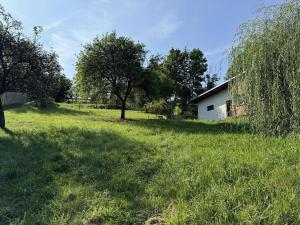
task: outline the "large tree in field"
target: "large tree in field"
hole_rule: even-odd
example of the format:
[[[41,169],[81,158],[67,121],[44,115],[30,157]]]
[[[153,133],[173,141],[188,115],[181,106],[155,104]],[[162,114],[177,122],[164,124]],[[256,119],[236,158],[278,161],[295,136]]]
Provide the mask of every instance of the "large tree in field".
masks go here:
[[[96,37],[92,43],[85,45],[78,58],[77,66],[77,82],[78,82],[90,88],[105,90],[108,95],[116,95],[121,105],[121,119],[125,119],[126,102],[134,87],[140,85],[143,79],[143,65],[146,52],[143,44],[137,43],[127,37],[117,36],[115,32],[104,36],[101,38]]]

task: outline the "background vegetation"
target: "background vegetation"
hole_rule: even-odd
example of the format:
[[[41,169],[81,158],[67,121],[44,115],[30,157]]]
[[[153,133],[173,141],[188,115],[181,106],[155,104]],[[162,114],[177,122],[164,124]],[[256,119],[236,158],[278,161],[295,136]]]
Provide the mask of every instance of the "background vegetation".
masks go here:
[[[102,104],[118,106],[122,109],[121,118],[125,119],[125,108],[129,106],[132,108],[144,108],[148,111],[151,104],[151,112],[159,112],[160,114],[169,115],[170,110],[162,110],[158,102],[164,102],[166,108],[170,108],[172,112],[175,107],[179,107],[183,113],[190,112],[190,114],[195,114],[195,108],[189,105],[189,100],[215,86],[217,81],[219,80],[216,74],[210,75],[205,73],[207,70],[207,62],[201,50],[195,48],[191,51],[172,48],[166,57],[162,57],[158,55],[151,56],[146,64],[146,50],[144,45],[140,43],[136,43],[130,38],[119,36],[114,32],[105,35],[101,38],[94,39],[92,43],[85,45],[78,58],[76,69],[76,94],[78,98],[86,99],[95,104]],[[159,107],[154,110],[155,105]]]

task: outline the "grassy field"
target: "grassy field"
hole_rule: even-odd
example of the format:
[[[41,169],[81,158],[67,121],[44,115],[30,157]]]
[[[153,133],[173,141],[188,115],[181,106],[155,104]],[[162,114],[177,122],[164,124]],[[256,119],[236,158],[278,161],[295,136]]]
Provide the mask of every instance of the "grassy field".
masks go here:
[[[155,120],[154,116],[138,112],[127,112],[128,121],[119,121],[119,111],[109,110],[82,109],[69,105],[58,105],[45,110],[39,110],[31,106],[11,108],[6,111],[8,131],[0,131],[0,224],[35,224],[62,224],[111,225],[143,224],[148,219],[154,217],[158,220],[163,219],[165,225],[204,224],[300,224],[300,137],[279,138],[255,136],[242,129],[234,121],[218,122],[180,121]]]

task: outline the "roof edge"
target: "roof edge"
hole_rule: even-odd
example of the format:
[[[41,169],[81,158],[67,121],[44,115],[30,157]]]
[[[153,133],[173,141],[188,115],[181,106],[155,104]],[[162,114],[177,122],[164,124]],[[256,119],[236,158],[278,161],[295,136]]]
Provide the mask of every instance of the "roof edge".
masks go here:
[[[228,83],[232,80],[236,78],[234,77],[224,82],[209,90],[194,98],[189,101],[190,104],[197,103],[214,94],[227,88],[228,88]]]

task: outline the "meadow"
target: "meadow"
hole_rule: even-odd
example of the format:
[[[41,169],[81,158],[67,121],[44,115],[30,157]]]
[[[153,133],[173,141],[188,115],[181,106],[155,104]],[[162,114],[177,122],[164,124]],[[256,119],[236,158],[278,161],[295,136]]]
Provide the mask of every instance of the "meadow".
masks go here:
[[[8,130],[0,131],[0,225],[14,224],[31,225],[45,224],[127,225],[144,224],[148,219],[148,224],[182,225],[219,224],[300,224],[300,143],[299,136],[281,137],[266,137],[252,134],[236,120],[216,122],[157,120],[154,115],[133,111],[126,111],[127,121],[119,121],[119,110],[105,110],[86,108],[66,104],[54,105],[44,110],[40,110],[29,104],[24,106],[12,107],[5,110]]]

